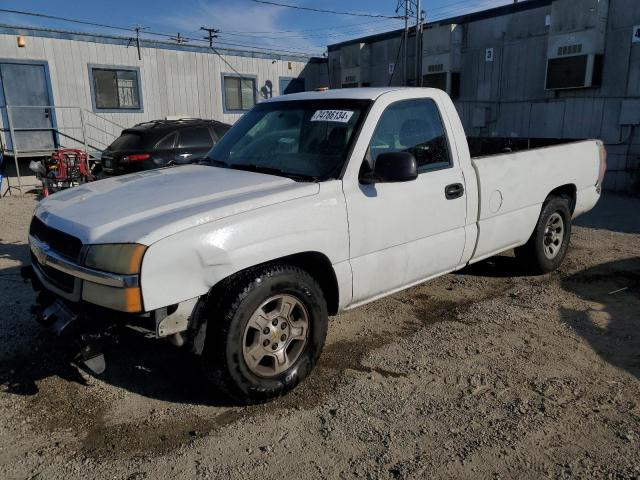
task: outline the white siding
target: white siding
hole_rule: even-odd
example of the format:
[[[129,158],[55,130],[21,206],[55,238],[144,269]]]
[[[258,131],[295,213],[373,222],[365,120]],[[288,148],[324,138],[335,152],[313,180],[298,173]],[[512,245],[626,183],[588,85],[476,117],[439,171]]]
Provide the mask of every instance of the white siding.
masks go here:
[[[67,110],[58,107],[78,107],[93,112],[88,64],[135,67],[140,68],[140,88],[143,106],[143,112],[86,114],[87,121],[93,129],[88,132],[94,141],[103,141],[111,135],[117,134],[119,126],[127,127],[144,121],[178,115],[214,119],[232,123],[239,119],[240,114],[223,114],[223,106],[221,78],[222,73],[233,73],[233,69],[242,74],[256,76],[256,86],[258,90],[267,82],[271,81],[273,95],[279,95],[279,78],[304,76],[307,90],[326,85],[326,65],[307,62],[303,59],[289,60],[232,55],[225,54],[224,58],[234,69],[230,68],[216,53],[206,51],[196,52],[162,48],[142,47],[142,60],[138,60],[137,47],[124,45],[26,35],[26,48],[17,48],[16,35],[2,33],[0,37],[0,60],[23,59],[47,62],[49,71],[56,118],[59,129],[72,136],[81,137],[81,133],[69,133],[80,126],[79,109]]]

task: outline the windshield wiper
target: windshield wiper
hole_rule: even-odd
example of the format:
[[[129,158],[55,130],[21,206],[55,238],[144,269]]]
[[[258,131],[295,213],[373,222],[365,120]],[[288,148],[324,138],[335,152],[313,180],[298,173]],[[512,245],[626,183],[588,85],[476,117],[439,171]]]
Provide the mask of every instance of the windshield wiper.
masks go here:
[[[198,163],[202,165],[217,166],[215,167],[229,168],[230,166],[226,162],[208,157],[206,157]]]
[[[231,164],[227,167],[235,169],[249,171],[258,173],[262,173],[271,175],[282,176],[290,178],[294,180],[301,181],[315,182],[318,178],[313,176],[301,174],[286,172],[282,170],[277,168],[257,165],[251,164]]]

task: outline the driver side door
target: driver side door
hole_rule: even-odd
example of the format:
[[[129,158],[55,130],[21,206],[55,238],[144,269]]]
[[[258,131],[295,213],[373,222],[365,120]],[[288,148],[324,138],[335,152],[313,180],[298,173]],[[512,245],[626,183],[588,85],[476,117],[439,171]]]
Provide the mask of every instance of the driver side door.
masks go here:
[[[350,234],[350,259],[353,275],[353,303],[357,304],[393,291],[415,284],[456,268],[461,260],[465,242],[466,199],[464,189],[465,181],[460,167],[454,159],[437,105],[433,100],[426,98],[399,101],[388,106],[383,113],[373,134],[362,171],[373,168],[378,155],[385,152],[402,151],[410,152],[417,158],[418,178],[413,181],[398,183],[377,183],[370,185],[359,184],[358,188],[350,190],[346,197]]]

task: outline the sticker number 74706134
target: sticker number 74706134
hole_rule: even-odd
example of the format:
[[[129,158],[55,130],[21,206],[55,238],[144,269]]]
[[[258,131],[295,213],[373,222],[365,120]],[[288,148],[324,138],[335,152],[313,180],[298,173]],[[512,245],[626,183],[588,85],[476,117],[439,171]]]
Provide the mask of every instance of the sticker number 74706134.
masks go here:
[[[326,122],[333,122],[348,123],[352,116],[354,112],[353,111],[337,110],[317,110],[311,118],[311,122],[317,122],[321,121]]]

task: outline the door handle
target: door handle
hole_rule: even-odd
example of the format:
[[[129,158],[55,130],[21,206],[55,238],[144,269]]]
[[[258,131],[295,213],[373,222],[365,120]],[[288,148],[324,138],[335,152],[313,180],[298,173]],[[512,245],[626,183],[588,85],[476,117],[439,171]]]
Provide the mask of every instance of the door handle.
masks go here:
[[[464,193],[464,186],[460,183],[455,183],[445,187],[445,195],[446,199],[450,200],[462,197]]]
[[[185,159],[190,157],[191,156],[193,155],[189,153],[185,153],[183,154],[177,155],[180,157],[185,158]]]
[[[50,116],[50,110],[49,108],[45,108],[44,110],[45,118],[49,118]]]

